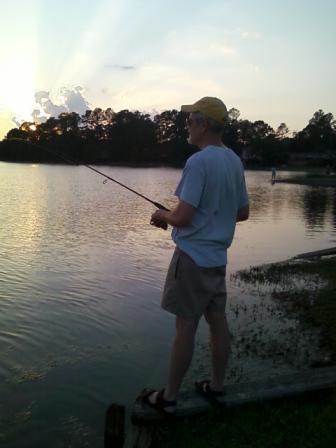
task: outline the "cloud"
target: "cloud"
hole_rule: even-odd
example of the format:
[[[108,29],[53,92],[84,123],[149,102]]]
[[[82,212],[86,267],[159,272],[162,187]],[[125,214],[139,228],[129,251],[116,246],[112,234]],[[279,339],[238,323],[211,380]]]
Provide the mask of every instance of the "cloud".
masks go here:
[[[82,96],[83,89],[79,86],[73,89],[62,88],[60,93],[62,98],[63,98],[65,107],[67,108],[67,112],[75,112],[81,115],[85,113],[89,109],[89,105],[85,98]]]
[[[245,38],[246,39],[260,39],[262,37],[261,33],[257,32],[251,32],[240,30],[239,30],[241,37]]]
[[[35,101],[35,105],[30,115],[30,119],[24,118],[17,115],[12,115],[9,120],[18,127],[25,121],[32,121],[36,124],[40,124],[46,121],[50,117],[57,117],[62,113],[68,113],[75,112],[81,115],[85,114],[86,110],[90,109],[89,104],[83,95],[84,90],[79,86],[72,88],[62,87],[55,96],[58,103],[57,105],[52,98],[51,100],[51,95],[49,91],[36,91],[34,97]]]
[[[190,66],[190,64],[204,64],[205,62],[211,64],[220,57],[224,57],[228,59],[239,55],[239,48],[233,45],[232,35],[231,37],[227,31],[222,31],[213,33],[207,27],[203,27],[201,32],[196,33],[189,30],[184,31],[182,34],[175,31],[169,32],[166,37],[164,46],[161,53],[162,57],[169,61],[173,61],[177,64],[185,66]]]
[[[63,87],[59,90],[57,98],[62,104],[55,104],[50,97],[50,92],[44,91],[39,91],[35,93],[35,100],[38,106],[40,106],[41,111],[34,109],[32,113],[32,116],[35,122],[40,122],[44,118],[40,114],[40,112],[45,115],[55,117],[62,113],[66,113],[75,112],[81,115],[84,114],[89,107],[87,100],[83,97],[83,89],[79,86],[71,89]]]
[[[173,108],[179,108],[183,97],[183,104],[194,100],[201,96],[200,92],[207,92],[207,94],[214,96],[224,97],[225,91],[221,82],[218,83],[210,79],[206,73],[200,74],[196,77],[191,74],[189,70],[172,65],[154,64],[142,65],[137,75],[137,81],[134,85],[129,84],[109,98],[114,110],[132,109],[151,111],[155,110],[155,112]]]
[[[60,114],[67,111],[66,107],[59,105],[54,104],[50,98],[50,93],[45,91],[40,91],[35,93],[35,100],[37,104],[41,106],[43,112],[48,115],[56,117]]]
[[[23,120],[16,116],[11,116],[11,121],[19,127],[23,122],[25,120]]]
[[[35,124],[40,124],[46,121],[47,119],[47,117],[43,116],[41,116],[41,111],[37,109],[34,109],[31,115],[32,115],[33,120]]]
[[[211,43],[209,47],[209,51],[213,54],[232,55],[236,54],[237,52],[235,48],[231,46],[225,44],[219,43]]]
[[[258,73],[260,71],[260,67],[259,66],[254,64],[250,64],[250,70],[256,73]]]
[[[115,70],[122,70],[126,71],[135,70],[137,69],[137,67],[133,65],[129,65],[113,64],[105,64],[105,68]]]

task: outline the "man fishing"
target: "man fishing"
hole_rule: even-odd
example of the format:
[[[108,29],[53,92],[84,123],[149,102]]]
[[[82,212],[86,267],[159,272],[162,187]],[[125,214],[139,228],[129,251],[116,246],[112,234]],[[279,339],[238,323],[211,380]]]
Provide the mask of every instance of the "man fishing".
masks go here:
[[[226,107],[220,99],[212,97],[205,97],[191,105],[183,105],[181,110],[190,114],[187,123],[189,134],[189,142],[199,147],[200,151],[192,155],[187,161],[175,193],[178,198],[178,203],[174,211],[156,210],[151,219],[151,224],[158,227],[173,226],[172,238],[176,246],[167,274],[162,300],[162,308],[176,316],[176,334],[172,349],[167,385],[161,390],[146,389],[142,396],[144,403],[168,415],[174,414],[176,410],[178,394],[184,377],[192,361],[195,336],[199,321],[203,315],[209,325],[212,357],[212,374],[210,379],[196,381],[195,386],[197,391],[212,402],[222,396],[225,372],[230,352],[230,335],[225,311],[226,301],[226,279],[227,249],[231,244],[237,222],[247,220],[249,215],[249,203],[246,189],[243,166],[238,156],[223,144],[222,139],[224,128],[228,116]]]

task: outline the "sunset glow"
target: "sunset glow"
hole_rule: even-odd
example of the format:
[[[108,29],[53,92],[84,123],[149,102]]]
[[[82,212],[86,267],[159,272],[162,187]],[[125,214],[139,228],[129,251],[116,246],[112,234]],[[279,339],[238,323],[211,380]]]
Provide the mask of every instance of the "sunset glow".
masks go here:
[[[336,4],[330,0],[323,1],[323,5],[298,2],[267,3],[261,0],[236,2],[216,0],[178,3],[165,6],[151,0],[141,5],[134,0],[99,0],[95,3],[84,0],[71,3],[60,0],[56,5],[51,1],[28,0],[24,2],[15,0],[0,7],[0,55],[2,69],[0,73],[0,140],[10,128],[17,126],[25,120],[38,122],[62,112],[74,111],[81,114],[88,108],[111,108],[116,111],[127,109],[153,113],[175,108],[205,95],[221,97],[229,108],[234,107],[240,110],[242,119],[264,120],[275,128],[284,121],[292,131],[301,129],[318,108],[336,114],[336,93],[333,87],[336,69],[334,58],[330,58],[335,40],[335,29],[333,21],[336,11]]]

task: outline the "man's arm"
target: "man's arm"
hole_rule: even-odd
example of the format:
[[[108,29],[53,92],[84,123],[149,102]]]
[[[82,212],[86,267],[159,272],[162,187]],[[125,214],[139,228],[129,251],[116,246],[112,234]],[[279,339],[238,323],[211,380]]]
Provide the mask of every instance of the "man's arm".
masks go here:
[[[237,213],[236,222],[244,221],[248,219],[249,217],[249,205],[246,206],[241,208],[239,208]]]
[[[172,211],[157,210],[152,216],[151,222],[159,227],[162,227],[158,224],[163,221],[172,226],[177,227],[182,227],[189,226],[191,223],[196,209],[191,205],[184,201],[180,199],[177,205]]]

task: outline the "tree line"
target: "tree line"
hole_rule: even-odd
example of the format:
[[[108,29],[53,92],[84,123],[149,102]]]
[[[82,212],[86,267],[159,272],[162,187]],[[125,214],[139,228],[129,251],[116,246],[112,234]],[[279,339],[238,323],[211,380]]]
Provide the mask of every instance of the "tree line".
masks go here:
[[[110,108],[105,109],[97,108],[82,115],[75,113],[61,113],[57,118],[52,117],[41,123],[25,122],[18,128],[11,129],[0,143],[0,160],[4,161],[57,163],[64,161],[53,153],[59,153],[65,158],[73,159],[79,163],[92,164],[156,164],[176,166],[182,166],[186,159],[199,149],[187,143],[186,114],[176,110],[168,110],[154,116],[136,111],[123,110],[116,113]],[[320,154],[322,162],[326,164],[335,161],[336,151],[336,122],[332,114],[317,110],[305,128],[290,136],[287,124],[281,123],[276,130],[262,120],[252,121],[240,118],[240,112],[233,107],[228,113],[228,117],[223,136],[223,142],[234,150],[245,162],[246,166],[263,166],[287,164],[293,154]]]

